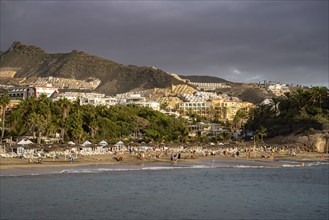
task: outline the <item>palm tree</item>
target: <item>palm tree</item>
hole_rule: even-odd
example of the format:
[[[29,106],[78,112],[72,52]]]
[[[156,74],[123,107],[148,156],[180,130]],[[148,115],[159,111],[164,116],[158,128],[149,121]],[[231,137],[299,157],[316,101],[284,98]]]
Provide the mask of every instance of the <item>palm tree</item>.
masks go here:
[[[36,132],[37,134],[37,143],[40,144],[41,144],[41,138],[42,134],[44,131],[47,125],[47,119],[42,115],[35,112],[33,112],[29,115],[27,123],[29,127],[30,127],[32,132]]]
[[[10,95],[9,97],[8,92],[5,93],[4,92],[0,98],[0,105],[2,112],[2,125],[1,142],[2,142],[3,137],[4,139],[5,123],[6,109],[8,105],[10,102]]]
[[[229,131],[225,131],[224,133],[223,131],[223,140],[226,142],[231,140],[231,133]]]
[[[80,101],[80,99],[77,99],[77,100],[73,102],[73,113],[68,115],[67,120],[66,119],[67,123],[66,126],[70,129],[71,135],[72,138],[79,143],[80,143],[83,137],[84,133],[83,125],[83,121],[82,116],[83,112],[80,111],[84,110],[81,108]]]
[[[95,136],[99,128],[97,118],[98,120],[98,116],[96,110],[96,108],[95,107],[91,105],[86,105],[84,109],[85,109],[84,114],[85,112],[85,119],[84,121],[86,122],[89,129],[91,135],[91,139],[94,140],[95,138]]]
[[[313,87],[311,90],[311,99],[310,99],[313,104],[314,105],[319,104],[319,107],[322,108],[322,103],[326,96],[328,96],[328,92],[327,88],[323,87],[316,86],[318,87]]]
[[[248,113],[244,111],[240,110],[238,110],[233,120],[234,124],[236,130],[239,130],[242,126],[242,125],[246,120],[248,117]]]
[[[62,118],[60,123],[61,125],[61,137],[64,142],[65,139],[66,129],[65,127],[67,115],[69,114],[72,103],[67,99],[66,98],[62,98],[64,99],[59,100],[59,105],[62,111]]]
[[[261,142],[264,143],[263,138],[267,136],[267,129],[265,127],[261,126],[260,127],[256,132],[259,136],[260,134],[261,140]]]

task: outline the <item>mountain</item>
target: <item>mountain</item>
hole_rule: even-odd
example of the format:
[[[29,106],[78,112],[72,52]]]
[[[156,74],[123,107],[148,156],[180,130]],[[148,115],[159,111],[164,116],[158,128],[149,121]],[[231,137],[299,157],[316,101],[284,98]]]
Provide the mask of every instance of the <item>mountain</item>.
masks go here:
[[[233,82],[230,82],[224,79],[216,77],[211,76],[207,76],[191,75],[186,76],[184,75],[179,75],[180,78],[185,79],[186,79],[192,82],[207,83],[226,83],[230,84]]]
[[[127,92],[134,89],[139,89],[164,88],[169,87],[173,84],[182,84],[180,81],[163,71],[152,67],[144,67],[128,66],[95,56],[93,56],[81,51],[75,50],[69,53],[57,53],[51,54],[47,53],[41,48],[34,46],[26,45],[20,42],[14,42],[9,49],[0,55],[0,69],[12,69],[16,71],[15,78],[26,77],[45,77],[49,76],[69,78],[84,80],[91,77],[101,80],[101,84],[97,87],[95,91],[111,95]]]
[[[216,89],[217,93],[226,93],[232,96],[236,96],[243,100],[258,103],[264,99],[273,96],[265,90],[259,88],[256,84],[239,83],[231,82],[221,78],[210,76],[201,76],[193,75],[187,76],[183,75],[169,74],[159,69],[152,67],[139,67],[131,65],[125,65],[95,56],[90,55],[82,51],[74,50],[69,53],[55,53],[51,54],[47,53],[41,48],[34,46],[26,45],[20,42],[14,42],[8,50],[0,54],[0,70],[1,84],[19,84],[22,78],[34,79],[37,77],[46,77],[50,76],[84,80],[88,80],[94,78],[101,80],[100,85],[93,91],[113,95],[120,93],[157,88],[170,88],[172,84],[183,84],[185,79],[192,82],[215,83],[225,83],[231,85],[231,88]]]

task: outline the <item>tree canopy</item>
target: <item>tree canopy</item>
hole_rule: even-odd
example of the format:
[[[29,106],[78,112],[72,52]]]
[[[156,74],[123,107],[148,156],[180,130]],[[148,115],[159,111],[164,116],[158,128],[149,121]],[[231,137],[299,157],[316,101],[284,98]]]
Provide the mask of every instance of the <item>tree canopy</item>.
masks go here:
[[[294,132],[302,132],[312,128],[321,130],[322,128],[329,125],[329,90],[325,87],[315,87],[308,89],[299,89],[294,92],[286,93],[284,97],[278,97],[274,98],[272,103],[265,105],[261,105],[251,111],[250,117],[246,125],[247,129],[254,130],[260,130],[262,126],[266,129],[269,135],[272,136]]]
[[[110,107],[102,106],[80,105],[79,101],[71,102],[65,99],[57,101],[52,101],[45,96],[35,99],[34,96],[22,101],[17,107],[8,114],[6,123],[9,128],[5,135],[14,137],[23,135],[29,132],[35,133],[39,144],[41,136],[53,136],[57,133],[61,134],[65,141],[72,140],[79,143],[86,139],[94,141],[106,140],[114,142],[121,138],[139,139],[142,141],[182,141],[188,134],[188,129],[185,121],[181,118],[175,118],[153,110],[149,108],[132,105],[122,106],[118,105]]]

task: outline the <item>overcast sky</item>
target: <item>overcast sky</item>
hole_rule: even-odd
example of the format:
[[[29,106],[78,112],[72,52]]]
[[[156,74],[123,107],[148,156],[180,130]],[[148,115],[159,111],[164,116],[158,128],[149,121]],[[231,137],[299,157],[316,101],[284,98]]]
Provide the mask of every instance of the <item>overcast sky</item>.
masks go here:
[[[169,1],[154,0],[144,1],[81,1],[77,0],[65,1],[5,1],[1,0],[0,41],[1,51],[6,51],[14,41],[21,41],[26,44],[38,46],[50,53],[61,52],[69,52],[76,49],[121,63],[142,66],[155,66],[165,71],[186,75],[208,75],[221,77],[228,80],[240,82],[255,82],[267,80],[306,85],[322,85],[329,86],[328,63],[328,1],[308,0],[238,1],[231,0],[223,1]]]

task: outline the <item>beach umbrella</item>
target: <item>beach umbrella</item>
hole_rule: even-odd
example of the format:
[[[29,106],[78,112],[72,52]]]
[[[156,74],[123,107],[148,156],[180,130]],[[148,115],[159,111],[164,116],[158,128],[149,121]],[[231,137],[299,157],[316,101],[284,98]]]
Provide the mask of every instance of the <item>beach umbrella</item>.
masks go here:
[[[99,141],[99,145],[104,146],[108,145],[109,144],[105,141],[103,139],[100,143]]]
[[[91,145],[92,143],[88,141],[86,141],[82,144],[80,145],[84,146]]]
[[[120,147],[124,146],[124,143],[121,141],[117,142],[115,145],[116,147]]]
[[[33,142],[27,139],[23,139],[16,144],[21,145],[26,145],[33,144]]]
[[[115,146],[116,147],[120,149],[122,149],[124,147],[124,143],[121,141],[120,141],[116,143]]]

